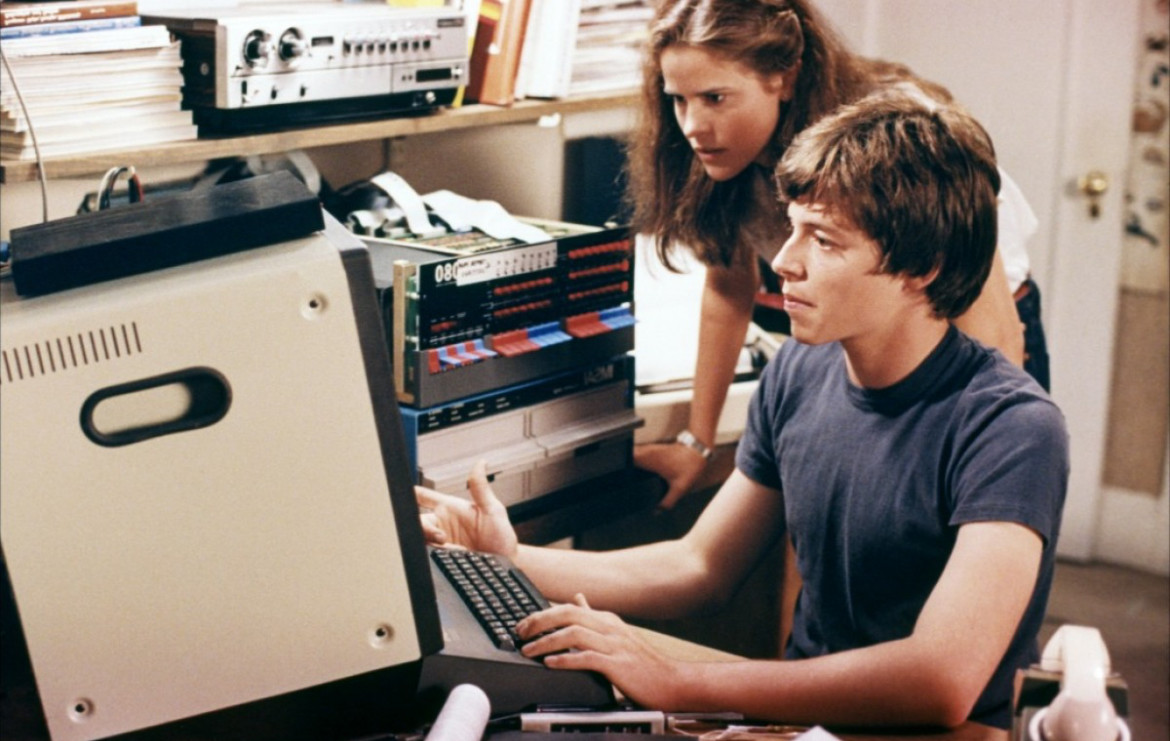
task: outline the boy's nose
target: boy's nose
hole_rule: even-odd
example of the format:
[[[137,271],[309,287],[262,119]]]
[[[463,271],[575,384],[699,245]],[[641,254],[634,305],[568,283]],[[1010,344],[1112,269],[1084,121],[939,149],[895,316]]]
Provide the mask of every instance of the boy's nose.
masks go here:
[[[795,254],[794,240],[791,236],[781,247],[771,262],[771,269],[778,275],[786,280],[790,279],[798,275],[798,264]]]

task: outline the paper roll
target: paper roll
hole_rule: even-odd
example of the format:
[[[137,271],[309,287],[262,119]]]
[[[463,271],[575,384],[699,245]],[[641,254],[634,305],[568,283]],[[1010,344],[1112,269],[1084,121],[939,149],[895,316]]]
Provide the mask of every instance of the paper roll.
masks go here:
[[[484,691],[477,686],[469,684],[462,684],[453,688],[426,737],[426,741],[479,741],[482,737],[490,715],[490,702]]]

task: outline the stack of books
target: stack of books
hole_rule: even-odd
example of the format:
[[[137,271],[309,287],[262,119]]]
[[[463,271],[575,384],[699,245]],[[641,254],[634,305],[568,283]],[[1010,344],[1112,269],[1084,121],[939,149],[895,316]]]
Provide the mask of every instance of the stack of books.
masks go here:
[[[568,95],[572,71],[573,51],[575,47],[582,0],[532,0],[517,74],[515,94],[517,98],[538,98],[551,99],[562,98]]]
[[[638,89],[642,81],[642,58],[654,11],[652,3],[648,0],[582,0],[569,86],[569,95],[581,95]]]
[[[182,79],[179,45],[164,26],[142,25],[134,0],[52,0],[39,2],[5,2],[0,5],[0,42],[7,65],[0,68],[0,157],[7,159],[34,159],[36,154],[29,129],[31,121],[43,157],[66,156],[192,139],[198,135],[190,111],[182,111]],[[10,77],[10,70],[23,99],[22,107]]]
[[[522,98],[563,98],[572,95],[634,90],[640,86],[642,55],[653,13],[652,0],[468,0],[475,8],[468,14],[475,32],[470,59],[470,78],[466,91],[467,101],[507,106]]]
[[[516,98],[515,86],[532,0],[478,0],[478,11],[469,60],[469,79],[465,89],[465,101],[510,107]]]

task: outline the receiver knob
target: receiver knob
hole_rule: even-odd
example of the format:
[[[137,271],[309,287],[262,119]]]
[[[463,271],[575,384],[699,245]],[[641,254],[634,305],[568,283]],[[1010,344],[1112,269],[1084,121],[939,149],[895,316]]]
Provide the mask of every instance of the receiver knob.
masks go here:
[[[243,58],[251,66],[258,66],[266,63],[272,54],[273,48],[269,34],[259,29],[251,31],[243,42]]]
[[[302,34],[297,28],[289,28],[281,36],[278,47],[280,57],[286,61],[291,61],[304,55],[306,51],[307,47]]]

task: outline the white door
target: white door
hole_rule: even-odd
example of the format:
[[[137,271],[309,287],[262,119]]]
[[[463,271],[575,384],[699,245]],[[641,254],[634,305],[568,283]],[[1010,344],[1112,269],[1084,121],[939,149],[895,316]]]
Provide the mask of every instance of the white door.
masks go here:
[[[1019,183],[1041,222],[1040,232],[1028,243],[1034,277],[1040,286],[1051,360],[1053,396],[1066,416],[1071,438],[1072,469],[1059,553],[1082,560],[1093,556],[1100,500],[1123,223],[1122,195],[1132,108],[1139,0],[816,0],[856,49],[866,54],[903,62],[924,76],[945,84],[983,123],[994,138],[1001,166]],[[1094,169],[1105,173],[1113,186],[1100,198],[1100,216],[1091,218],[1085,198],[1076,189],[1077,178]]]

